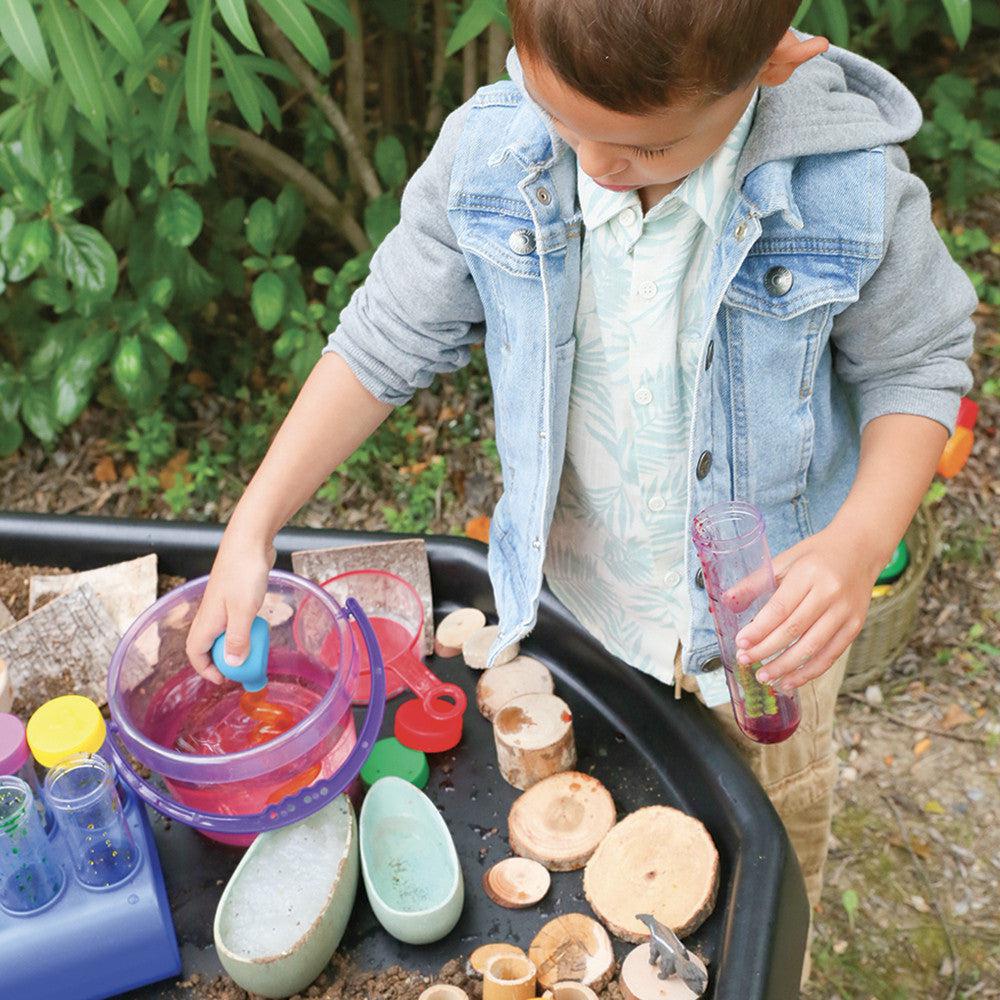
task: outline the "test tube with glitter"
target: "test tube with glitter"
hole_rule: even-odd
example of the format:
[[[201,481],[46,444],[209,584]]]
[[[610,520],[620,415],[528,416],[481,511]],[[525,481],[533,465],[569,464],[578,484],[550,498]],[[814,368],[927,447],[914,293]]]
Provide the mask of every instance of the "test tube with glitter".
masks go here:
[[[25,781],[13,775],[0,775],[0,905],[9,912],[25,914],[38,909],[49,903],[61,890],[65,876],[61,867],[54,858],[52,846],[44,831],[41,819],[36,809],[31,788]]]
[[[127,877],[138,864],[139,855],[131,833],[124,817],[120,800],[116,792],[113,768],[104,757],[94,754],[75,754],[51,769],[45,778],[45,793],[48,804],[55,814],[58,826],[65,838],[78,880],[93,889],[113,886]]]

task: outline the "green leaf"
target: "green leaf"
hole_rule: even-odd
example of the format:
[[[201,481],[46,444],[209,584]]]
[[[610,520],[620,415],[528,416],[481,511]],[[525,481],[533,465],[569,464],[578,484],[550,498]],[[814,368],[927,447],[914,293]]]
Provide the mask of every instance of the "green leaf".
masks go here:
[[[324,14],[345,30],[353,37],[359,37],[359,26],[345,0],[307,0],[308,5]]]
[[[290,250],[300,237],[305,223],[306,213],[304,200],[299,190],[290,184],[285,184],[275,202],[278,215],[278,234],[274,247],[282,252]]]
[[[185,79],[183,75],[178,73],[170,85],[166,95],[162,100],[161,115],[157,132],[157,146],[162,149],[170,145],[173,140],[179,116],[180,109],[184,94]]]
[[[400,203],[398,197],[390,193],[386,193],[370,201],[366,206],[364,212],[364,227],[373,247],[377,247],[393,228],[398,224],[400,217]]]
[[[28,385],[24,390],[21,412],[22,419],[35,436],[45,444],[51,444],[55,439],[59,429],[54,414],[50,394],[43,387]]]
[[[21,281],[30,276],[52,254],[55,242],[51,225],[47,220],[39,219],[15,227],[4,244],[4,254],[8,267],[7,280],[13,282]]]
[[[126,143],[116,140],[111,143],[111,152],[112,170],[115,180],[119,187],[124,188],[128,187],[131,175],[132,158],[130,149]]]
[[[23,440],[23,429],[21,423],[17,419],[8,421],[0,418],[0,457],[5,457],[16,451],[20,446]]]
[[[407,177],[407,164],[405,150],[399,139],[393,135],[382,136],[377,144],[374,153],[375,166],[384,184],[388,187],[400,187]]]
[[[101,233],[91,227],[75,223],[69,223],[61,226],[57,234],[57,266],[60,273],[67,278],[78,292],[86,292],[102,298],[110,298],[116,290],[118,281],[118,260],[115,251]]]
[[[122,57],[129,63],[139,62],[143,56],[143,48],[141,39],[135,25],[126,9],[119,0],[76,0],[77,6]]]
[[[103,137],[106,127],[100,71],[92,62],[89,48],[80,42],[85,33],[91,34],[90,26],[77,11],[71,9],[65,0],[46,0],[45,11],[48,36],[53,45],[58,63],[69,86],[74,105]]]
[[[110,330],[104,330],[86,337],[57,368],[52,383],[52,395],[54,416],[60,424],[67,425],[75,421],[92,396],[95,376],[99,367],[108,359],[116,341],[116,334]]]
[[[851,926],[853,927],[856,914],[859,908],[859,898],[857,892],[852,889],[847,889],[842,894],[842,904],[847,915]]]
[[[185,91],[189,123],[196,132],[204,132],[206,128],[211,78],[211,8],[209,0],[189,0],[189,4],[193,9],[192,23],[185,59]]]
[[[119,192],[109,203],[105,211],[102,221],[102,229],[112,246],[118,249],[124,249],[127,243],[131,227],[135,217],[134,210],[128,197],[124,192]]]
[[[165,354],[177,363],[184,363],[188,357],[188,346],[184,339],[173,325],[164,320],[153,325],[145,334],[152,342],[162,349]]]
[[[956,40],[961,48],[964,48],[970,34],[972,26],[972,7],[971,0],[941,0]]]
[[[155,232],[173,246],[180,247],[190,246],[200,234],[203,223],[203,214],[200,205],[183,190],[174,187],[160,202],[155,221]]]
[[[12,366],[3,362],[0,366],[0,421],[11,422],[15,420],[20,410],[22,390],[22,384],[19,378],[14,374]]]
[[[850,43],[850,25],[845,0],[816,0],[823,17],[824,24],[832,42],[838,46],[845,47]]]
[[[793,26],[798,26],[807,15],[812,5],[813,0],[802,0],[793,20]]]
[[[128,403],[135,408],[140,408],[151,402],[152,392],[152,385],[141,340],[138,336],[133,335],[122,338],[112,360],[111,371],[115,384]]]
[[[250,23],[245,0],[216,0],[216,4],[227,26],[235,38],[248,49],[256,53],[263,55],[262,49]]]
[[[251,308],[258,325],[266,331],[272,330],[280,320],[284,311],[286,294],[284,284],[279,276],[272,272],[264,272],[255,279],[251,292]]]
[[[989,171],[995,175],[1000,175],[1000,143],[991,139],[982,138],[973,140],[971,149],[974,160]]]
[[[167,309],[172,301],[174,293],[173,281],[167,276],[161,276],[152,282],[144,291],[144,298],[161,309]]]
[[[129,0],[127,5],[139,35],[144,38],[159,21],[170,0]]]
[[[496,11],[491,0],[472,0],[459,18],[448,40],[446,48],[446,55],[453,55],[478,36],[493,22]]]
[[[275,22],[280,29],[308,62],[320,73],[326,75],[330,70],[331,66],[329,54],[324,38],[312,15],[302,0],[259,0],[260,5]]]
[[[249,211],[247,218],[247,239],[251,246],[260,254],[266,257],[271,254],[278,234],[278,218],[275,205],[266,198],[260,198],[254,202]]]
[[[260,104],[249,73],[237,60],[233,51],[221,34],[213,31],[216,54],[231,95],[240,112],[253,131],[259,133],[263,126],[263,117]]]
[[[0,34],[17,60],[35,80],[47,87],[53,85],[52,71],[39,25],[35,13],[29,0],[8,0],[0,5]]]

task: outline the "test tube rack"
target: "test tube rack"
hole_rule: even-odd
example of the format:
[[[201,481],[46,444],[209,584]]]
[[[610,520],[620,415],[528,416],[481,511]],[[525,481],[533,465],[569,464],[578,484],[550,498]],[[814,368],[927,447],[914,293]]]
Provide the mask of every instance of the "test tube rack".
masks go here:
[[[0,997],[39,1000],[99,1000],[181,973],[181,961],[153,833],[144,806],[132,792],[119,784],[125,805],[124,814],[140,854],[139,865],[120,884],[100,889],[85,888],[76,878],[62,835],[57,828],[50,835],[53,857],[62,867],[65,882],[59,894],[47,905],[29,913],[14,915],[0,908]]]

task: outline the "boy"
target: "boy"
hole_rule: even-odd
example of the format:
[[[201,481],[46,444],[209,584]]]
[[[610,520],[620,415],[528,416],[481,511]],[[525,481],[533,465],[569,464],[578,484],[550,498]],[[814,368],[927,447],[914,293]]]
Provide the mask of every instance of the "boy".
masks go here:
[[[486,87],[448,119],[434,149],[405,190],[401,223],[384,244],[230,521],[187,647],[193,663],[208,676],[210,641],[227,629],[227,658],[243,660],[251,618],[261,603],[275,532],[391,410],[439,373],[465,365],[471,344],[485,338],[505,488],[491,521],[490,568],[501,626],[493,655],[531,630],[544,571],[554,591],[612,654],[706,701],[725,732],[741,746],[790,831],[813,906],[819,899],[835,770],[831,722],[847,649],[863,623],[873,583],[918,508],[967,387],[974,295],[931,224],[928,195],[897,146],[920,127],[918,104],[894,78],[871,62],[788,30],[799,0],[628,0],[509,0],[516,49],[508,61],[511,80]],[[732,721],[702,579],[688,536],[693,512],[729,497],[751,500],[764,510],[780,588],[740,640],[747,663],[779,654],[758,676],[801,691],[803,723],[787,742],[762,749],[742,741]]]

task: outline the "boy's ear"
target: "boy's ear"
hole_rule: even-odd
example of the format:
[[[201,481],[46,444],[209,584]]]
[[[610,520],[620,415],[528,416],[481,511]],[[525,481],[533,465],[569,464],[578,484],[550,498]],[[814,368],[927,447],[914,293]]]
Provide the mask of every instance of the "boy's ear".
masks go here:
[[[800,40],[790,29],[781,39],[759,74],[759,83],[765,86],[777,86],[787,81],[798,67],[814,57],[826,51],[830,43],[825,37],[817,36]]]

